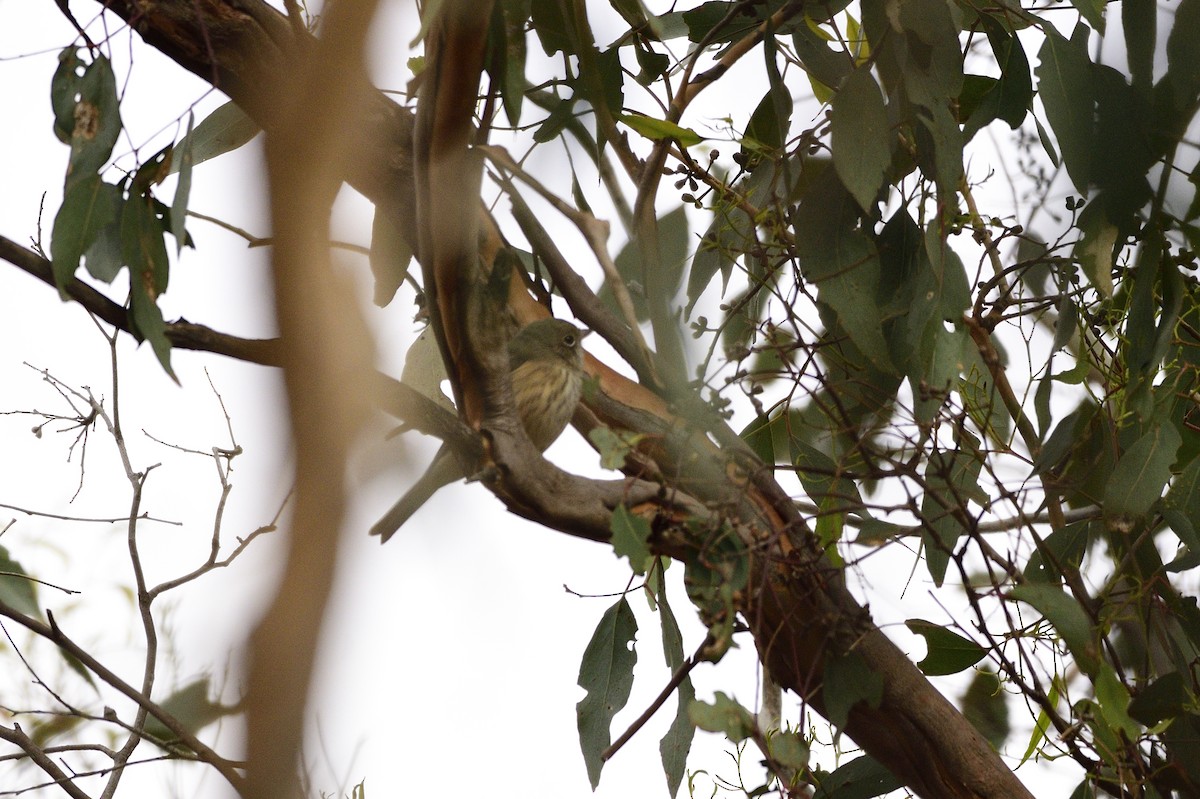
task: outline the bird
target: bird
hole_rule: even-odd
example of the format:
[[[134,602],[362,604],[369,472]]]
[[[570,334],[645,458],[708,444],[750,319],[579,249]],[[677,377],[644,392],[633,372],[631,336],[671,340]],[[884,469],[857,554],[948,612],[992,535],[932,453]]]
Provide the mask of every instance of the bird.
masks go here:
[[[508,348],[511,382],[515,407],[527,435],[537,449],[543,451],[558,438],[570,421],[582,394],[584,377],[582,340],[586,333],[570,322],[553,317],[533,322],[523,328],[509,341]],[[440,488],[465,477],[454,453],[444,443],[424,474],[370,530],[370,535],[380,537],[381,543],[386,543],[412,515]]]

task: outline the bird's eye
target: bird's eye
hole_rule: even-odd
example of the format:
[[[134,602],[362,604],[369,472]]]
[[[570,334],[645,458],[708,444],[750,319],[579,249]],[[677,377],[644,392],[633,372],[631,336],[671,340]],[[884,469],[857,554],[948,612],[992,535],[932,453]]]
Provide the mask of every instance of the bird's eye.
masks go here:
[[[572,348],[577,344],[577,337],[573,334],[568,334],[563,337],[563,342],[567,347]]]

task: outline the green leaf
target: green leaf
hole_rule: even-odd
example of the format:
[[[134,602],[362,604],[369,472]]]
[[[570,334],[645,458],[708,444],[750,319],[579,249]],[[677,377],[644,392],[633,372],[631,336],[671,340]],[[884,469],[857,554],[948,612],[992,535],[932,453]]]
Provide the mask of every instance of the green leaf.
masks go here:
[[[1182,674],[1177,671],[1172,671],[1143,688],[1129,704],[1127,709],[1129,716],[1148,727],[1183,714],[1186,706],[1191,700]]]
[[[895,21],[904,32],[904,83],[906,92],[913,101],[931,111],[940,108],[948,110],[948,103],[959,95],[963,83],[962,56],[959,41],[959,28],[948,4],[939,0],[909,0],[898,7]]]
[[[1137,740],[1140,730],[1139,725],[1129,716],[1130,695],[1128,690],[1118,677],[1112,666],[1102,662],[1100,671],[1095,681],[1096,699],[1104,719],[1112,729],[1122,731],[1128,740]]]
[[[655,52],[648,47],[644,47],[639,43],[635,43],[634,51],[641,71],[636,77],[637,82],[643,86],[650,86],[669,70],[670,60],[666,54]]]
[[[681,206],[666,214],[658,220],[658,262],[663,269],[652,274],[647,274],[646,263],[639,239],[631,239],[615,258],[617,270],[631,296],[637,321],[646,321],[651,314],[645,297],[654,294],[667,298],[675,296],[682,281],[683,270],[688,260],[688,248],[691,244],[685,207]],[[606,280],[598,295],[601,301],[616,311],[617,307],[611,287]]]
[[[1028,584],[1015,587],[1009,594],[1012,598],[1030,605],[1044,616],[1062,639],[1076,660],[1077,665],[1088,675],[1095,675],[1100,667],[1099,651],[1090,619],[1077,601],[1056,586]]]
[[[1011,731],[1006,695],[1000,681],[992,671],[984,669],[977,671],[962,700],[962,711],[964,716],[996,750],[1000,750]]]
[[[1127,404],[1143,419],[1150,419],[1155,413],[1154,386],[1161,374],[1161,364],[1173,347],[1185,295],[1191,294],[1184,288],[1181,273],[1161,249],[1161,240],[1153,237],[1153,241],[1145,241],[1138,251],[1136,264],[1125,285],[1132,285],[1124,334],[1124,351],[1127,374]]]
[[[77,715],[67,714],[56,714],[43,719],[35,719],[26,726],[30,739],[39,747],[44,747],[55,738],[78,728],[85,722],[91,720],[82,714]]]
[[[926,548],[927,566],[936,585],[942,586],[950,557],[961,537],[968,532],[964,522],[968,514],[967,504],[970,500],[984,506],[989,499],[978,483],[983,462],[978,439],[968,431],[962,429],[956,437],[957,449],[936,451],[929,456],[924,472],[926,491],[921,502],[922,536]]]
[[[133,293],[145,293],[153,302],[166,290],[169,277],[169,263],[165,242],[165,230],[164,220],[159,218],[149,197],[132,197],[124,204],[120,221],[123,258],[132,271],[131,282],[137,285]]]
[[[1166,51],[1170,84],[1174,90],[1175,104],[1180,109],[1190,109],[1200,91],[1200,38],[1195,34],[1200,28],[1200,0],[1181,0],[1175,9],[1174,21],[1167,42]]]
[[[870,517],[858,519],[859,533],[854,540],[855,544],[862,546],[880,546],[894,540],[907,533],[907,528],[897,524]]]
[[[74,275],[79,265],[80,258],[93,244],[106,226],[115,220],[121,203],[120,192],[117,187],[103,182],[99,175],[94,174],[86,178],[70,182],[65,191],[63,202],[54,220],[51,237],[52,268],[56,283],[61,290]]]
[[[624,105],[624,76],[618,48],[613,47],[596,55],[594,72],[584,84],[582,88],[584,98],[595,108],[603,108],[614,117],[618,116]],[[605,141],[603,132],[597,125],[597,140],[602,148]]]
[[[917,117],[918,124],[914,127],[917,149],[917,162],[924,174],[936,182],[940,199],[947,205],[952,205],[963,176],[963,150],[964,140],[958,121],[946,106],[936,105],[926,113],[918,112]]]
[[[739,433],[739,437],[751,448],[764,464],[771,466],[777,464],[773,440],[774,434],[774,427],[770,418],[764,414],[758,416]]]
[[[1155,0],[1123,0],[1121,7],[1121,17],[1126,55],[1133,86],[1141,92],[1148,94],[1152,86],[1157,29],[1157,5]]]
[[[855,705],[864,701],[870,708],[878,708],[882,700],[884,687],[883,677],[872,669],[866,660],[857,651],[851,651],[839,657],[830,657],[825,664],[822,691],[827,719],[841,731],[845,728],[849,714]]]
[[[1079,785],[1078,784],[1068,799],[1096,799],[1095,789],[1092,785],[1092,777],[1087,777]]]
[[[167,176],[166,169],[171,165],[174,148],[173,144],[168,144],[148,159],[140,163],[128,185],[128,191],[130,195],[149,195],[153,186],[162,182]]]
[[[261,132],[261,128],[233,101],[229,101],[216,109],[185,135],[176,146],[176,153],[186,149],[192,153],[192,167],[241,147],[253,139]],[[178,158],[171,163],[168,174],[178,171],[184,166]]]
[[[687,27],[689,40],[696,43],[706,40],[711,43],[724,43],[733,41],[751,33],[761,22],[761,13],[771,13],[765,9],[756,9],[747,7],[743,9],[735,9],[735,3],[722,1],[705,2],[693,9],[682,13],[683,19]],[[724,20],[728,20],[718,30],[717,26]],[[729,20],[731,11],[738,11]]]
[[[599,425],[588,432],[588,440],[595,446],[601,457],[601,466],[606,469],[619,470],[624,466],[627,456],[645,436],[641,434],[636,434],[624,429],[615,430],[604,425]]]
[[[727,287],[737,258],[756,245],[754,221],[739,206],[732,203],[721,202],[713,210],[713,220],[701,239],[693,259],[687,287],[688,302],[685,313],[690,314],[698,298],[718,271],[723,275],[723,292]],[[762,207],[769,197],[776,175],[773,162],[764,161],[751,171],[750,175],[735,186],[737,194],[753,206]]]
[[[166,335],[166,324],[159,307],[148,295],[141,291],[131,291],[131,318],[136,332],[139,337],[149,342],[160,364],[170,377],[178,382],[170,362],[171,344]]]
[[[44,619],[41,607],[37,599],[37,585],[29,576],[20,563],[11,557],[7,548],[0,544],[0,601],[12,608],[34,619]]]
[[[225,716],[240,712],[238,708],[224,705],[209,699],[210,682],[208,677],[201,677],[181,688],[159,703],[160,707],[176,719],[185,729],[194,734]],[[157,740],[166,742],[175,741],[175,736],[158,718],[150,717],[147,721],[145,729],[147,734]]]
[[[1001,447],[1007,446],[1011,436],[1012,418],[997,391],[994,382],[992,373],[977,347],[965,347],[963,353],[967,361],[957,384],[957,388],[969,417],[987,438]],[[1000,341],[993,336],[994,345],[999,352],[1004,353]]]
[[[187,134],[175,150],[171,165],[173,170],[178,164],[179,176],[172,205],[171,222],[171,232],[176,241],[177,255],[181,252],[185,242],[186,232],[185,226],[194,162],[194,140],[189,139],[193,129],[194,115],[189,112]]]
[[[1078,407],[1062,419],[1042,444],[1041,451],[1033,461],[1034,474],[1041,474],[1059,467],[1071,452],[1077,438],[1084,430],[1096,413],[1096,406],[1088,400],[1083,400]]]
[[[690,128],[684,128],[672,122],[639,114],[618,114],[617,118],[637,133],[648,139],[655,141],[666,139],[674,139],[683,147],[690,147],[702,142],[706,139]]]
[[[1039,744],[1046,739],[1047,734],[1051,727],[1050,716],[1043,707],[1037,717],[1028,745],[1019,763],[1024,764],[1037,750]],[[1057,707],[1059,692],[1059,678],[1055,677],[1051,682],[1050,691],[1047,698],[1050,707]]]
[[[633,644],[637,631],[636,620],[626,598],[622,598],[607,610],[601,619],[583,655],[578,683],[588,694],[577,705],[577,723],[582,751],[590,782],[594,790],[598,784],[603,763],[601,756],[611,743],[610,728],[613,717],[626,705],[633,681],[633,669],[637,659]]]
[[[519,124],[524,97],[528,84],[525,73],[527,55],[526,38],[526,26],[531,13],[531,0],[505,0],[497,5],[501,16],[503,39],[503,68],[500,75],[496,76],[499,80],[502,100],[506,115],[511,125],[515,127]]]
[[[843,79],[854,69],[853,58],[844,50],[833,50],[816,24],[806,17],[805,25],[797,27],[793,35],[793,48],[810,78],[829,88],[840,86]]]
[[[1160,510],[1166,522],[1180,539],[1191,551],[1200,553],[1200,456],[1192,459],[1174,481],[1161,503]]]
[[[1095,30],[1103,35],[1105,31],[1105,8],[1108,0],[1072,0],[1072,5],[1079,11],[1081,15],[1091,26]]]
[[[51,82],[51,104],[55,119],[53,127],[56,137],[65,144],[70,144],[75,125],[75,109],[80,79],[85,65],[78,56],[78,48],[72,46],[60,51],[58,58],[59,63]]]
[[[624,505],[620,505],[614,510],[610,524],[614,552],[619,557],[627,557],[635,574],[645,574],[647,560],[652,556],[646,544],[652,529],[649,521],[630,513]]]
[[[739,247],[744,243],[744,239],[722,212],[718,211],[708,229],[701,239],[693,259],[687,286],[687,303],[684,314],[690,316],[695,304],[714,276],[720,271],[723,279],[722,296],[732,274],[736,256],[741,252],[734,247]],[[734,209],[728,213],[741,213]]]
[[[1121,456],[1110,476],[1105,490],[1104,511],[1106,518],[1123,518],[1137,519],[1145,516],[1162,495],[1163,489],[1171,475],[1171,468],[1182,441],[1178,430],[1171,424],[1155,424]]]
[[[538,37],[547,56],[551,56],[558,51],[563,51],[568,54],[577,54],[574,43],[577,39],[572,29],[574,25],[574,15],[568,10],[571,4],[561,3],[556,0],[533,0],[531,7],[531,18],[532,26]]]
[[[924,637],[927,649],[927,656],[917,665],[926,676],[937,676],[953,674],[966,670],[981,660],[986,654],[986,650],[974,642],[942,626],[919,619],[912,619],[905,622],[906,626],[914,633]]]
[[[783,150],[787,141],[792,116],[793,100],[777,67],[778,52],[774,37],[766,37],[763,42],[765,67],[768,80],[768,90],[752,114],[743,137],[741,150],[744,155],[751,156],[758,152],[774,156]],[[752,157],[747,163],[752,166],[754,161]]]
[[[374,214],[369,262],[375,280],[374,303],[380,307],[385,307],[391,302],[399,288],[405,282],[413,256],[413,251],[386,213],[377,207]]]
[[[893,8],[864,8],[864,28],[868,31],[875,49],[877,67],[903,125],[910,130],[915,143],[915,162],[925,176],[936,182],[939,202],[947,208],[957,207],[958,189],[963,176],[963,135],[952,108],[957,106],[964,82],[962,55],[959,44],[959,23],[944,0],[907,0]],[[890,28],[889,46],[882,46],[880,26]],[[910,161],[906,156],[895,177],[908,173]]]
[[[664,658],[667,666],[673,671],[677,670],[685,664],[682,635],[667,596],[664,561],[660,558],[656,561],[652,575],[657,581],[657,586],[655,592],[655,598],[660,616]]]
[[[56,116],[55,133],[71,146],[71,152],[66,182],[68,190],[73,182],[90,179],[107,163],[121,130],[121,123],[115,77],[108,59],[100,55],[78,75],[83,63],[73,54],[60,53],[60,65],[52,84],[52,103]]]
[[[1162,736],[1166,751],[1179,754],[1171,765],[1182,770],[1193,785],[1200,783],[1200,747],[1197,743],[1200,739],[1200,717],[1194,711],[1177,717],[1164,732]]]
[[[685,587],[689,598],[698,609],[701,620],[708,628],[708,639],[700,652],[700,657],[711,662],[718,662],[733,644],[735,615],[734,596],[746,587],[749,579],[749,560],[745,545],[727,524],[709,533],[700,551],[685,562]]]
[[[870,756],[862,756],[840,766],[831,773],[821,778],[817,789],[813,799],[872,799],[903,787],[903,783],[899,780],[884,766]]]
[[[689,717],[694,725],[709,732],[719,732],[725,734],[730,741],[736,743],[752,736],[757,728],[754,716],[750,711],[722,692],[717,691],[714,697],[714,702],[710,704],[700,700],[693,701],[689,707]]]
[[[564,99],[560,99],[534,133],[534,141],[538,143],[546,143],[556,138],[573,119],[575,97]]]
[[[967,119],[963,132],[964,140],[969,141],[974,134],[995,119],[1003,120],[1013,129],[1018,128],[1024,120],[1032,103],[1033,89],[1029,62],[1019,38],[1006,32],[1000,24],[994,21],[986,25],[989,40],[1001,75],[982,96],[977,106]]]
[[[768,749],[771,759],[785,768],[795,772],[799,772],[807,767],[810,757],[810,749],[808,744],[799,734],[792,732],[779,732],[770,736],[768,740]]]
[[[118,205],[114,220],[102,228],[84,255],[86,268],[93,277],[106,283],[110,283],[115,279],[124,263],[122,257],[119,220],[122,206]],[[117,194],[119,202],[123,202]]]
[[[1076,572],[1080,566],[1090,540],[1088,521],[1077,521],[1053,532],[1037,545],[1037,549],[1030,557],[1023,572],[1029,581],[1040,583],[1060,582],[1063,576],[1062,571],[1063,567]]]
[[[825,170],[806,191],[795,219],[796,248],[805,279],[819,287],[819,301],[833,309],[846,333],[871,364],[883,372],[892,373],[896,371],[890,359],[882,330],[881,314],[876,303],[881,277],[879,255],[872,240],[856,226],[857,206],[833,170]]]
[[[844,476],[846,469],[824,452],[801,439],[792,440],[793,465],[805,491],[818,507],[819,513],[816,523],[816,534],[822,545],[827,547],[840,539],[846,513],[861,508],[864,504],[857,485],[853,480]]]
[[[684,777],[687,757],[695,734],[695,726],[689,717],[689,709],[695,698],[695,691],[690,676],[684,678],[677,690],[677,713],[668,730],[659,743],[659,749],[670,796],[676,795]],[[667,665],[673,672],[683,667],[685,662],[681,633],[667,597],[661,559],[654,569],[659,579],[656,595],[662,627],[663,650]]]
[[[865,67],[851,71],[833,99],[830,117],[834,166],[842,182],[863,209],[869,211],[875,204],[891,160],[891,151],[895,136],[889,123],[883,97],[869,69]]]
[[[1069,42],[1051,28],[1047,28],[1044,43],[1038,54],[1038,90],[1051,128],[1056,136],[1064,165],[1077,191],[1086,195],[1089,183],[1092,154],[1095,139],[1094,94],[1092,79],[1092,65],[1087,49],[1089,29],[1081,22]]]
[[[167,288],[169,268],[165,239],[164,221],[157,216],[148,197],[132,197],[125,203],[121,218],[121,238],[123,259],[130,269],[130,283],[131,317],[138,335],[150,343],[161,365],[171,378],[176,379],[170,363],[170,342],[166,335],[166,325],[157,303],[158,298]]]
[[[899,274],[889,274],[887,286],[895,286],[896,312],[907,311],[905,319],[892,326],[891,351],[896,361],[904,365],[904,373],[912,386],[917,387],[914,410],[918,421],[929,422],[935,417],[955,379],[962,373],[967,362],[966,351],[972,345],[960,319],[970,300],[965,271],[961,261],[943,237],[944,231],[936,220],[932,221],[922,234],[905,212],[902,219],[889,222],[890,238],[900,240],[908,253],[902,260],[908,266]],[[911,241],[919,236],[919,243]]]

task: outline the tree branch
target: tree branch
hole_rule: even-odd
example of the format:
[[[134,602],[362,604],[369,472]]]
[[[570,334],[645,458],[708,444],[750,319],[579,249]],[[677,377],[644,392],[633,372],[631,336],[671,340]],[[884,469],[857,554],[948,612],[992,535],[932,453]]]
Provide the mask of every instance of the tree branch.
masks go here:
[[[167,325],[167,336],[173,346],[182,349],[212,352],[252,363],[276,366],[280,364],[280,343],[278,339],[248,339],[221,333],[204,326],[181,320]],[[63,287],[66,295],[77,302],[90,313],[117,329],[127,333],[133,333],[126,309],[97,290],[77,278],[73,278]],[[50,260],[0,235],[0,257],[50,286],[55,286]]]
[[[52,614],[47,610],[48,624],[28,616],[0,600],[0,615],[9,618],[39,636],[55,644],[72,656],[104,682],[117,690],[164,725],[180,742],[192,750],[202,761],[211,765],[241,794],[244,789],[246,780],[236,771],[232,762],[221,756],[199,739],[171,714],[119,677],[66,635],[57,625]]]

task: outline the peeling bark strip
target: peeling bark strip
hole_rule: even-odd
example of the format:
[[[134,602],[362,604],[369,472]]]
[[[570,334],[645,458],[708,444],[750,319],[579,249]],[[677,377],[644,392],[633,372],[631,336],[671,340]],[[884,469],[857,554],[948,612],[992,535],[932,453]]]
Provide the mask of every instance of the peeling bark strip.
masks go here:
[[[840,572],[815,553],[804,522],[785,493],[728,428],[715,423],[709,432],[722,444],[717,452],[706,437],[679,432],[680,422],[670,417],[661,399],[590,358],[588,369],[600,378],[602,392],[590,409],[604,419],[620,420],[630,429],[664,433],[655,456],[662,472],[678,484],[660,493],[652,483],[586,480],[563,473],[539,458],[528,459],[502,430],[492,441],[497,462],[518,466],[505,475],[504,491],[519,513],[554,529],[595,540],[607,539],[610,510],[620,498],[665,531],[667,551],[682,552],[688,543],[670,535],[675,524],[711,515],[705,506],[735,507],[742,522],[738,531],[754,554],[751,584],[741,602],[761,655],[778,681],[806,698],[819,712],[829,712],[819,690],[827,662],[855,653],[883,683],[882,697],[877,709],[860,702],[849,713],[845,732],[918,794],[929,799],[1023,797],[1031,796],[986,742],[869,619],[842,584]],[[128,21],[149,44],[229,95],[270,134],[281,122],[278,101],[296,49],[312,47],[312,39],[301,40],[283,15],[258,0],[207,0],[148,4],[133,0],[104,0],[100,4]],[[459,255],[449,253],[443,261],[435,230],[419,234],[418,211],[429,194],[417,191],[413,175],[413,115],[374,91],[364,119],[346,129],[350,150],[362,156],[344,167],[347,182],[390,214],[422,262],[447,332],[454,330],[454,343],[473,333],[465,320]],[[469,92],[473,104],[478,69],[464,67],[422,103],[466,102],[443,94]],[[455,343],[448,349],[461,382],[477,391],[474,347]],[[508,301],[517,318],[525,321],[543,313],[516,280]],[[445,19],[451,48],[478,35],[458,29],[453,15]],[[482,414],[469,393],[463,407],[474,424]],[[476,197],[459,197],[460,206],[478,208]],[[492,230],[488,219],[477,219],[480,230]],[[430,185],[439,166],[433,165],[424,185]]]
[[[478,316],[473,319],[471,297],[482,291],[478,231],[478,207],[483,164],[469,152],[473,119],[492,3],[447,2],[435,7],[437,19],[427,20],[426,59],[412,148],[415,152],[416,214],[427,302],[460,412],[472,427],[480,428],[486,408],[484,397],[489,372],[505,371],[504,337],[493,329],[474,344],[468,340],[473,325],[479,326]],[[494,370],[484,368],[490,348]]]

